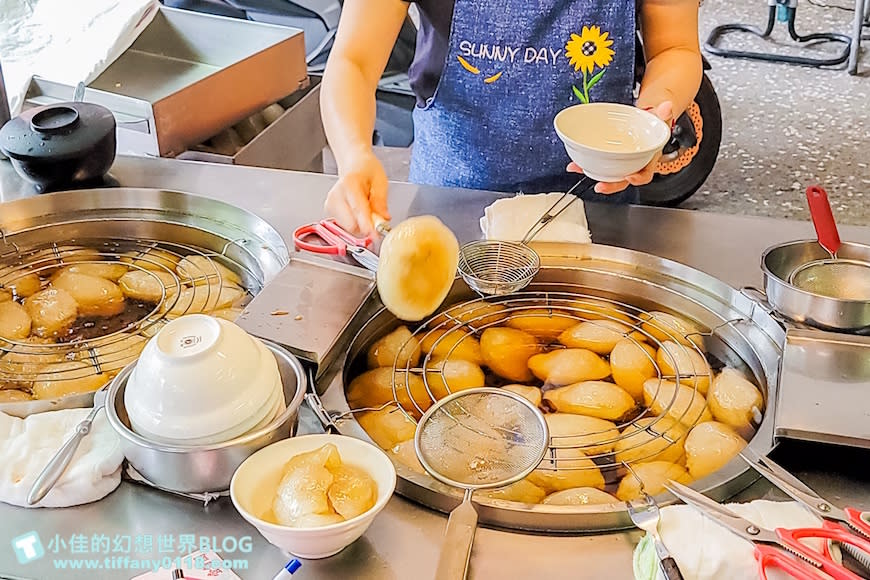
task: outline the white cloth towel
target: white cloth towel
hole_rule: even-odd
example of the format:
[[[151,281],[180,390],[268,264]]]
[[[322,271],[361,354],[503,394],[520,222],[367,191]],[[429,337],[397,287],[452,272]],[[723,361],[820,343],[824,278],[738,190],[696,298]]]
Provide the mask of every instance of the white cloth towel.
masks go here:
[[[86,408],[52,411],[31,415],[23,419],[0,413],[0,501],[14,505],[27,507],[26,498],[34,482],[51,459],[91,410]],[[81,442],[65,473],[43,500],[33,507],[65,507],[97,501],[110,493],[120,484],[123,455],[118,437],[106,420],[105,413],[100,411],[93,424],[91,431]]]
[[[540,218],[564,194],[558,193],[526,195],[521,194],[511,198],[500,199],[486,208],[480,224],[484,237],[488,239],[510,241],[521,241],[528,231]],[[576,199],[567,209],[545,227],[534,237],[533,242],[590,243],[591,237],[588,227],[583,200]],[[568,203],[570,197],[562,202]]]
[[[0,0],[0,57],[12,114],[17,116],[32,74],[75,87],[79,82],[90,83],[124,52],[150,23],[160,8],[157,0]]]
[[[674,505],[662,508],[659,530],[664,543],[676,561],[685,580],[756,580],[758,576],[757,564],[754,558],[754,546],[688,505]],[[768,529],[780,527],[787,528],[818,527],[823,523],[797,502],[777,502],[765,500],[757,500],[748,503],[738,504],[726,504],[728,508],[759,526]],[[665,580],[660,570],[653,543],[649,536],[645,536],[634,552],[634,576],[639,580]],[[777,569],[771,569],[769,573],[770,580],[782,580],[790,577]]]

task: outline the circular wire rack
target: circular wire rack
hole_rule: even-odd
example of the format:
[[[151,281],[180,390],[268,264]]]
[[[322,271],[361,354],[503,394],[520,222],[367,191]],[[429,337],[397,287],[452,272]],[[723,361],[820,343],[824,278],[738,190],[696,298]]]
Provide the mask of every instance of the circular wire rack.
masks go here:
[[[147,341],[171,320],[185,314],[198,313],[211,314],[233,320],[263,284],[256,273],[228,256],[228,250],[241,242],[228,241],[219,252],[185,244],[145,239],[92,238],[21,246],[11,237],[5,237],[0,248],[0,301],[14,300],[21,303],[37,292],[50,287],[53,276],[65,268],[73,267],[84,274],[100,268],[116,285],[123,274],[139,272],[139,282],[145,285],[144,296],[125,294],[124,310],[111,316],[81,315],[49,336],[29,336],[25,338],[0,338],[0,389],[16,389],[30,394],[39,385],[52,385],[46,392],[61,396],[96,390],[126,366],[135,361]]]
[[[670,397],[662,387],[667,381],[690,388],[693,402],[696,396],[705,401],[698,385],[712,381],[715,371],[725,365],[704,350],[704,339],[715,335],[719,328],[702,329],[678,315],[673,315],[694,327],[680,330],[653,313],[623,302],[580,293],[526,291],[496,298],[481,298],[453,305],[420,325],[397,353],[393,366],[391,401],[379,406],[351,409],[352,413],[381,410],[392,407],[415,423],[445,390],[451,392],[442,361],[450,360],[465,338],[478,338],[488,328],[508,325],[523,328],[535,335],[534,320],[543,317],[564,321],[566,328],[584,322],[599,324],[608,321],[624,325],[623,337],[637,345],[644,343],[663,355],[670,372],[666,372],[655,356],[640,347],[654,370],[655,390],[647,395],[659,407],[653,412],[651,405],[637,405],[633,411],[612,422],[615,428],[565,435],[551,433],[548,451],[538,469],[546,471],[599,470],[609,485],[630,474],[636,477],[643,491],[643,482],[633,469],[633,465],[653,460],[665,454],[671,446],[682,444],[691,428],[705,420],[706,403],[700,409],[679,396],[680,389],[674,389]],[[408,352],[409,341],[431,343],[431,348],[423,351],[419,365],[399,364],[402,353]],[[707,362],[704,369],[681,369],[676,356],[686,356],[691,351]],[[486,373],[487,385],[497,387],[517,383]],[[540,342],[551,350],[563,348],[555,336],[549,336]],[[425,392],[413,391],[409,375],[417,375],[425,388]],[[566,385],[550,385],[536,378],[536,385],[544,392]],[[755,427],[761,423],[763,409],[754,418]],[[564,450],[579,450],[583,455],[568,453]],[[666,350],[661,348],[665,342],[672,343]]]

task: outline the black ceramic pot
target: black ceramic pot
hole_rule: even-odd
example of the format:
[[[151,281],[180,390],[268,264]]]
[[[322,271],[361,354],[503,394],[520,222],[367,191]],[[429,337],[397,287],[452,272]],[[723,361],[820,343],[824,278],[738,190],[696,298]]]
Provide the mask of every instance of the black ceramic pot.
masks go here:
[[[52,191],[77,188],[84,184],[100,181],[106,174],[114,161],[116,152],[116,123],[111,111],[102,106],[90,103],[70,102],[29,109],[7,123],[0,130],[0,149],[11,161],[17,172],[24,178],[34,183],[43,191]]]

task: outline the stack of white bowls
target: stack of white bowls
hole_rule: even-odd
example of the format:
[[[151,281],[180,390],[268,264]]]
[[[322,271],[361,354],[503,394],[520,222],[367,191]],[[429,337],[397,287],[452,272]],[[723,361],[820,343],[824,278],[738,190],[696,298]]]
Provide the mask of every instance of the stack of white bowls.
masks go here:
[[[181,316],[170,322],[148,342],[127,382],[124,394],[124,403],[133,431],[151,441],[178,446],[211,445],[228,441],[264,427],[274,420],[286,407],[281,377],[275,357],[263,343],[232,322],[200,314]]]

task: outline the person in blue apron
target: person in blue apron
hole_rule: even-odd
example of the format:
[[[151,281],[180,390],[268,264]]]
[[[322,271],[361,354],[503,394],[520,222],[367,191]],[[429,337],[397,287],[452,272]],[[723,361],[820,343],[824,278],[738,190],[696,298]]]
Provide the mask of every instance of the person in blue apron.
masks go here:
[[[691,103],[701,82],[702,64],[698,40],[698,0],[416,0],[420,21],[417,52],[409,73],[418,102],[413,115],[415,132],[409,181],[428,185],[526,193],[565,191],[574,184],[581,169],[572,164],[553,127],[553,118],[563,107],[590,102],[617,102],[644,107],[670,123]],[[402,0],[345,0],[337,37],[323,79],[321,101],[324,126],[338,165],[339,179],[328,195],[326,210],[345,228],[364,233],[372,232],[372,211],[388,219],[386,175],[372,151],[371,137],[375,118],[375,95],[377,84],[410,4]],[[618,183],[600,183],[584,199],[629,203],[638,201],[635,187],[651,181],[655,162]],[[641,32],[647,67],[635,99],[636,30]]]

